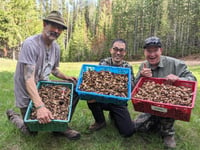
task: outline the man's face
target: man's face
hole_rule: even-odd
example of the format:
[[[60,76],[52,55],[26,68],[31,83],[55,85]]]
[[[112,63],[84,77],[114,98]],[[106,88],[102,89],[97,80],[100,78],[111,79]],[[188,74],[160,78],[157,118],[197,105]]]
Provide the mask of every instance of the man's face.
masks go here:
[[[144,54],[147,61],[153,66],[157,66],[159,64],[161,55],[162,53],[162,48],[153,46],[149,46],[151,47],[147,47],[144,51]]]
[[[44,23],[44,29],[45,37],[50,41],[56,40],[60,35],[61,34],[63,30],[63,26],[52,22],[48,23]]]
[[[124,58],[124,57],[126,54],[126,48],[125,50],[126,46],[125,43],[118,41],[116,42],[115,42],[110,50],[111,56],[114,64],[118,64],[119,65]]]

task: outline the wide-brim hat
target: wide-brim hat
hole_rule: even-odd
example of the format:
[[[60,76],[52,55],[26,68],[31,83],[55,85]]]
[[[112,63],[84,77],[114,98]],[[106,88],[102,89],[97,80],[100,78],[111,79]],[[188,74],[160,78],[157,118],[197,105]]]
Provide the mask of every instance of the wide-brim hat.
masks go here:
[[[63,26],[64,29],[67,29],[67,27],[62,16],[61,17],[61,13],[57,11],[51,11],[49,15],[45,18],[44,17],[43,21],[47,21],[55,23]]]
[[[145,40],[143,48],[145,49],[146,48],[151,46],[162,47],[162,46],[161,42],[159,38],[155,36],[151,36],[153,37],[150,37]]]

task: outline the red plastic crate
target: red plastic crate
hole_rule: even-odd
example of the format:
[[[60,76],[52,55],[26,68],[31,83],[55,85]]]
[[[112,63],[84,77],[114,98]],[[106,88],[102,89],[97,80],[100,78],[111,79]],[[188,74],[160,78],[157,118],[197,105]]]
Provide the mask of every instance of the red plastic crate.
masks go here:
[[[167,103],[156,102],[148,100],[144,100],[140,99],[134,97],[138,91],[141,86],[142,86],[144,82],[150,81],[154,81],[156,83],[160,83],[158,84],[165,83],[166,79],[164,78],[151,78],[141,77],[137,84],[132,92],[131,96],[133,105],[135,110],[141,112],[149,113],[153,115],[164,117],[174,118],[175,120],[190,121],[191,111],[194,106],[196,97],[197,83],[196,81],[190,81],[178,80],[172,84],[175,86],[183,86],[188,87],[192,89],[192,106],[187,106],[175,105]]]

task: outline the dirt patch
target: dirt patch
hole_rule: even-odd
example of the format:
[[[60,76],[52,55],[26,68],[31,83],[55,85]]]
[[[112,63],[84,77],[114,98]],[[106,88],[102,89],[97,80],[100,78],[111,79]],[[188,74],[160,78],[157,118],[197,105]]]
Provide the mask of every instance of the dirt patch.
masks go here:
[[[200,54],[193,54],[195,55],[190,55],[185,57],[179,58],[186,61],[191,61],[195,60],[196,61],[200,61]]]
[[[187,61],[183,61],[188,65],[191,66],[200,65],[200,61],[194,60],[196,61],[192,61],[186,60]]]
[[[200,54],[194,54],[196,55],[185,56],[187,57],[179,58],[179,59],[183,60],[187,65],[191,65],[191,66],[195,65],[199,65],[200,63]]]

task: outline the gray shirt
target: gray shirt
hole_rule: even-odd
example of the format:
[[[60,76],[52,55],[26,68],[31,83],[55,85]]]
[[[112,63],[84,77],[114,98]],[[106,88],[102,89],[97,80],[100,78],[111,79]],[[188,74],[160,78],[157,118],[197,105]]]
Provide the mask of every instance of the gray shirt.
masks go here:
[[[170,74],[173,74],[179,77],[181,80],[196,81],[196,77],[188,70],[186,64],[182,61],[171,57],[165,56],[161,56],[160,61],[158,65],[158,67],[153,69],[150,64],[146,61],[145,61],[140,65],[139,70],[136,76],[135,83],[137,83],[140,77],[141,77],[140,72],[142,68],[144,63],[146,63],[148,68],[151,68],[152,72],[152,77],[163,78]]]
[[[58,44],[54,41],[51,46],[47,49],[42,38],[42,34],[37,34],[39,35],[35,35],[28,38],[23,42],[18,61],[14,78],[14,87],[16,102],[16,106],[20,108],[23,108],[28,106],[29,102],[30,99],[25,86],[24,73],[24,66],[25,64],[34,65],[35,67],[35,83],[37,84],[38,81],[43,80],[49,80],[49,78],[48,78],[50,74],[53,69],[59,66],[60,56],[60,50]]]

